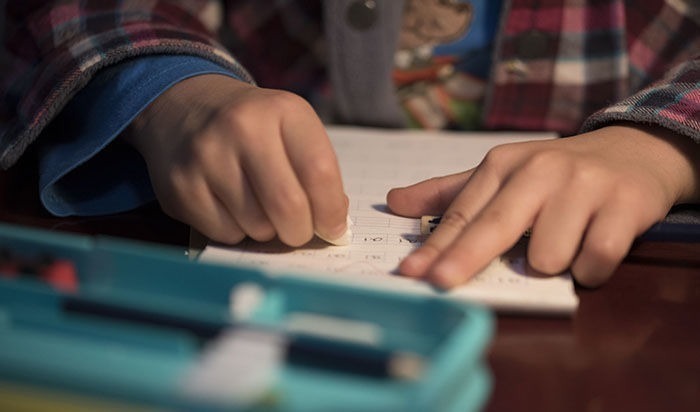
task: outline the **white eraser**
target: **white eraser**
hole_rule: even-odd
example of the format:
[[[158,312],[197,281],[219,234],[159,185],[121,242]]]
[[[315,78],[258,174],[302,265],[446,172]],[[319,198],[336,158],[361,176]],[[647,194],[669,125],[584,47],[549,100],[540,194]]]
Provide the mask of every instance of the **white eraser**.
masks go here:
[[[352,232],[351,227],[353,223],[350,217],[347,215],[347,228],[345,232],[339,237],[335,239],[329,239],[319,235],[317,232],[316,235],[323,240],[333,245],[340,246],[350,245],[352,238]]]

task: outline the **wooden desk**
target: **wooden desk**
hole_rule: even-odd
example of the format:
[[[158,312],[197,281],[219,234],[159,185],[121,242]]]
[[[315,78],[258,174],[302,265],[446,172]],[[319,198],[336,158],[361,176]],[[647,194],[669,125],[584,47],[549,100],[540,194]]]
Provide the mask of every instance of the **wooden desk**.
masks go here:
[[[585,411],[589,412],[620,411],[700,411],[700,244],[638,244],[609,283],[597,290],[579,290],[580,306],[573,319],[552,319],[499,316],[496,334],[489,351],[488,358],[494,377],[495,386],[487,411]],[[0,175],[0,221],[9,222],[71,232],[111,235],[183,246],[187,245],[188,227],[162,215],[155,205],[136,212],[102,218],[53,218],[43,211],[26,179],[9,186]]]
[[[489,358],[495,377],[495,388],[488,411],[697,411],[700,406],[700,244],[648,244],[637,246],[606,285],[596,290],[579,290],[580,305],[572,320],[499,317],[496,337],[492,343]]]

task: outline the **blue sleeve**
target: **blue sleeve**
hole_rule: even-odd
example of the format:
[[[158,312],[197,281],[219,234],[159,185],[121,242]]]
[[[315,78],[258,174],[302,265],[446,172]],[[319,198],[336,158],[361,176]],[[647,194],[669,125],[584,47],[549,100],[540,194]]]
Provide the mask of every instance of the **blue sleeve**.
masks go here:
[[[127,144],[113,141],[147,105],[175,83],[192,76],[217,73],[237,78],[234,74],[203,58],[188,56],[168,56],[162,55],[145,57],[124,62],[101,71],[85,88],[80,91],[62,111],[47,131],[52,135],[39,154],[39,194],[44,207],[51,213],[57,216],[81,215],[86,216],[116,213],[133,209],[155,199],[144,160],[137,151]]]

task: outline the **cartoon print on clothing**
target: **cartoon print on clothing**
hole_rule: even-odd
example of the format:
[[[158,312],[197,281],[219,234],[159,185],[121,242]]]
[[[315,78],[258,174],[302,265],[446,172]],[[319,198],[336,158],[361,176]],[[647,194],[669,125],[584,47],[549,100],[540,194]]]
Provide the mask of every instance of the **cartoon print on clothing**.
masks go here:
[[[484,92],[484,80],[457,69],[458,62],[465,57],[453,52],[443,54],[435,52],[438,46],[456,42],[468,35],[473,22],[474,10],[472,3],[459,0],[408,0],[405,5],[398,49],[395,54],[394,82],[402,105],[414,127],[430,129],[457,128],[473,129],[478,127],[479,112],[478,107]]]

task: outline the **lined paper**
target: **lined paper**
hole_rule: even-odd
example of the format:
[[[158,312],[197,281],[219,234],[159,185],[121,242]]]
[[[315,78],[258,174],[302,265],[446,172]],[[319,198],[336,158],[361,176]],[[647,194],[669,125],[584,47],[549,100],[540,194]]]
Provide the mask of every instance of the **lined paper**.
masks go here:
[[[462,133],[329,127],[328,132],[339,159],[346,192],[350,199],[350,217],[353,222],[351,243],[346,246],[332,246],[317,238],[301,248],[290,248],[277,241],[262,243],[247,240],[234,247],[208,243],[200,255],[201,260],[255,267],[274,275],[290,275],[317,278],[369,288],[377,288],[405,293],[426,294],[484,304],[502,312],[533,313],[560,315],[571,314],[579,304],[570,275],[542,278],[527,275],[525,259],[525,245],[521,243],[497,259],[467,284],[446,292],[438,291],[422,281],[406,278],[395,273],[400,260],[426,240],[420,233],[420,220],[394,216],[386,208],[385,197],[389,189],[410,184],[430,177],[463,171],[475,166],[492,146],[504,143],[556,137],[551,134],[519,133]]]

